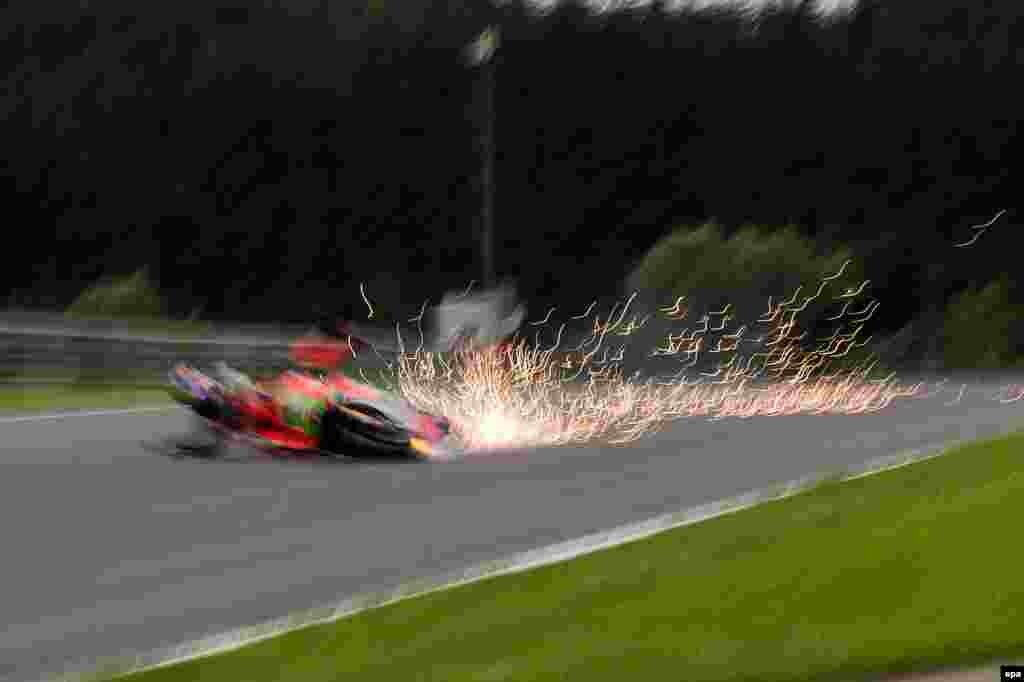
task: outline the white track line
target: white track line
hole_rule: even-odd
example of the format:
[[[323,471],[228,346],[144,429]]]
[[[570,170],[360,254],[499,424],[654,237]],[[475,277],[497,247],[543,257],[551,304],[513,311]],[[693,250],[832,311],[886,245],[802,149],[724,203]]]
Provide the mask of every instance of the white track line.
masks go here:
[[[339,601],[252,626],[240,628],[157,650],[109,659],[84,671],[71,672],[48,679],[66,681],[84,681],[101,669],[110,676],[128,674],[167,666],[230,651],[298,629],[336,621],[381,606],[483,580],[556,563],[639,540],[660,533],[740,511],[765,503],[790,497],[810,489],[825,480],[847,481],[881,473],[936,457],[972,440],[986,440],[1013,432],[1012,428],[978,439],[963,439],[928,445],[869,460],[836,473],[814,474],[728,498],[671,513],[473,566],[441,576],[405,583],[388,590],[352,596]]]
[[[132,414],[151,412],[167,411],[181,408],[175,405],[169,406],[157,406],[117,409],[78,411],[74,410],[63,412],[26,415],[11,417],[0,417],[0,424],[38,422],[75,417],[98,416],[106,416]]]

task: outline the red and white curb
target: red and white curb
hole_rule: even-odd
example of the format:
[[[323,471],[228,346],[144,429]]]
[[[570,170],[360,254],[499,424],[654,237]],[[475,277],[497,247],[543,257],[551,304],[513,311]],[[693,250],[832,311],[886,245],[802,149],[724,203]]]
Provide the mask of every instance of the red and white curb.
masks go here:
[[[830,473],[814,474],[721,500],[518,554],[502,559],[486,562],[440,576],[406,583],[387,590],[358,595],[260,624],[241,628],[153,651],[103,660],[88,669],[48,678],[52,682],[78,682],[99,677],[114,677],[166,666],[229,651],[298,629],[331,622],[382,606],[494,577],[525,571],[638,540],[669,530],[697,523],[804,492],[826,481],[847,481],[881,473],[939,456],[972,439],[964,439],[925,447],[873,459],[856,466]]]

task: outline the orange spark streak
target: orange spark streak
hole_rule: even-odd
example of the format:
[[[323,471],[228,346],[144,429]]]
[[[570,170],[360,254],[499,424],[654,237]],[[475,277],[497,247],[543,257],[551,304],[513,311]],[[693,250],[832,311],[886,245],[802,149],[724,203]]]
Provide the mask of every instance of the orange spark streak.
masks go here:
[[[702,315],[696,329],[671,330],[646,356],[680,360],[678,371],[669,379],[625,374],[626,343],[614,350],[604,343],[609,335],[629,338],[651,317],[625,319],[637,293],[614,305],[604,321],[595,316],[589,337],[570,350],[561,350],[565,322],[559,326],[553,344],[541,349],[539,329],[534,346],[517,335],[501,354],[487,348],[462,348],[444,354],[423,352],[403,353],[393,370],[399,391],[419,408],[448,416],[457,437],[471,450],[481,450],[591,442],[619,445],[634,442],[661,429],[668,421],[704,416],[710,419],[799,414],[866,414],[884,409],[898,398],[918,397],[921,385],[900,386],[891,375],[881,380],[870,378],[875,362],[840,370],[834,368],[839,359],[848,359],[852,350],[866,346],[858,337],[879,304],[873,301],[853,315],[847,310],[870,282],[846,289],[835,299],[847,299],[840,314],[828,320],[854,316],[854,328],[845,334],[842,327],[811,350],[798,345],[808,333],[797,328],[797,317],[843,274],[849,260],[836,273],[822,279],[814,292],[793,309],[803,285],[787,301],[776,303],[769,297],[768,311],[756,321],[769,328],[743,340],[749,325],[730,330],[730,306]],[[685,317],[683,296],[658,310],[671,324]],[[723,360],[690,378],[704,350]],[[764,344],[765,351],[740,355],[740,342]],[[587,319],[597,302],[573,319]],[[532,326],[547,325],[554,307],[542,320]],[[1024,389],[1012,400],[1024,399]]]

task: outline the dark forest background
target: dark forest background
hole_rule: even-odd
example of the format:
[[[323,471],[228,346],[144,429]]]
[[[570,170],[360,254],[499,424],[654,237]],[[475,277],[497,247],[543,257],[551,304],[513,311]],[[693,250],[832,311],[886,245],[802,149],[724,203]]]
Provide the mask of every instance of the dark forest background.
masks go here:
[[[848,13],[820,16],[811,3],[795,2],[759,10],[671,10],[664,2],[600,13],[572,1],[543,12],[523,3],[415,0],[151,3],[13,2],[0,12],[4,149],[0,183],[6,244],[0,294],[10,307],[64,307],[96,279],[148,269],[175,316],[200,308],[207,319],[305,321],[314,302],[359,301],[359,282],[385,307],[417,309],[424,298],[480,280],[480,153],[482,70],[466,63],[465,48],[490,22],[502,26],[495,67],[495,210],[497,275],[514,278],[533,311],[553,305],[584,308],[597,295],[619,294],[624,278],[653,244],[673,229],[714,220],[729,234],[746,225],[793,226],[823,246],[847,244],[860,259],[883,305],[874,321],[881,330],[897,330],[926,312],[940,310],[959,292],[1009,273],[1008,297],[1021,301],[1017,273],[1020,177],[1024,5],[1016,0],[863,1]],[[954,248],[1000,210],[1007,213],[970,248]]]

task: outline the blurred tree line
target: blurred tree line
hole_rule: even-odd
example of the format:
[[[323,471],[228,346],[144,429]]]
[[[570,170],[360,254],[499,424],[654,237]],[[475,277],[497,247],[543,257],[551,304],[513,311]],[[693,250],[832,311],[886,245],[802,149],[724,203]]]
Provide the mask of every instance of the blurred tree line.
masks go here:
[[[1024,5],[1014,0],[863,1],[850,12],[820,16],[810,2],[791,2],[759,9],[673,9],[663,1],[638,7],[619,2],[603,13],[570,1],[542,10],[521,1],[494,6],[468,0],[404,0],[165,3],[13,2],[0,11],[4,160],[0,182],[8,239],[0,292],[13,306],[65,306],[97,278],[148,269],[173,312],[216,318],[306,320],[313,302],[359,302],[359,282],[381,308],[416,312],[423,299],[480,279],[480,71],[466,64],[464,48],[492,21],[503,29],[496,65],[496,274],[516,278],[534,313],[551,305],[583,308],[597,296],[613,294],[650,248],[675,227],[715,221],[729,236],[747,225],[792,226],[827,249],[849,246],[884,303],[874,321],[890,330],[1005,272],[1010,299],[1017,295],[1015,236],[1023,101],[1015,96],[1024,55]],[[1006,214],[969,248],[955,248],[1002,208]]]

